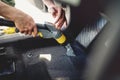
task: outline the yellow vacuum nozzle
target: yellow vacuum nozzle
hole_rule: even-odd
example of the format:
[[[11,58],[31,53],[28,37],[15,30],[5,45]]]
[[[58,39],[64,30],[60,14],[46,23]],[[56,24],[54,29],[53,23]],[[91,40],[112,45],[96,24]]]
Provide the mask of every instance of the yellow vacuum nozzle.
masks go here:
[[[58,38],[55,40],[60,44],[62,44],[66,42],[66,38],[64,34],[63,34]]]

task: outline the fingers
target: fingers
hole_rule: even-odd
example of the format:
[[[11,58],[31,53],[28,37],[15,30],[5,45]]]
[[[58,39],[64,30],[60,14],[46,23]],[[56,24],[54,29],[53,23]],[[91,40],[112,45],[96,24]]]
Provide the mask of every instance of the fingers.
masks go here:
[[[31,36],[36,37],[38,32],[37,31],[37,27],[35,25],[32,27],[28,27],[28,29],[25,29],[21,32],[24,33],[26,35],[33,35]]]
[[[56,16],[55,20],[54,24],[55,23],[59,22],[59,19],[63,18],[64,12],[61,8],[58,8],[57,13],[56,11]]]
[[[32,35],[34,37],[38,36],[37,35],[37,29],[36,24],[33,24],[29,25],[27,23],[25,27],[22,27],[25,25],[20,25],[22,26],[16,25],[18,26],[20,27],[17,27],[21,33],[25,34],[26,35]]]
[[[48,7],[48,12],[51,13],[54,18],[56,17],[56,13],[55,8],[51,7],[49,9]]]
[[[60,30],[65,29],[66,29],[67,25],[67,21],[66,21],[59,23],[55,24],[55,27]]]
[[[32,27],[30,25],[28,28],[28,35],[31,35],[32,33]]]
[[[55,23],[57,29],[60,29],[64,23],[65,21],[64,15],[62,15],[60,19],[59,19],[57,23]]]
[[[19,23],[17,21],[16,24],[15,24],[18,29],[22,33],[26,35],[32,35],[33,37],[36,37],[37,36],[37,27],[33,20],[30,20],[25,22],[22,22],[20,23],[20,20]],[[21,24],[22,23],[22,24]]]
[[[35,25],[33,29],[33,37],[36,37],[38,32],[36,25]]]
[[[23,32],[26,36],[28,33],[28,29],[24,29]]]
[[[20,32],[26,35],[29,34],[29,30],[26,28],[24,29],[19,29],[19,33]]]
[[[56,22],[54,23],[57,29],[61,29],[61,28],[63,25],[63,23],[65,28],[67,25],[66,17],[65,16],[65,12],[63,10],[60,15],[60,17],[59,15],[56,19]]]
[[[50,12],[55,19],[54,23],[56,28],[58,29],[62,29],[61,28],[63,25],[64,24],[68,25],[67,24],[65,15],[65,11],[60,7],[56,6],[53,6],[48,8],[48,12]]]

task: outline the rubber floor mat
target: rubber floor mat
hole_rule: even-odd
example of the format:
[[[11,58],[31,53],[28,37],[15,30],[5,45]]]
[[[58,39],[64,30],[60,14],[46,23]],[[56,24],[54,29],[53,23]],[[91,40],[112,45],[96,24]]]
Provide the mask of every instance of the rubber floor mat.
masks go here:
[[[86,49],[89,45],[95,38],[106,24],[108,22],[104,17],[100,16],[99,16],[97,20],[94,22],[90,24],[89,24],[83,28],[83,29],[77,37],[76,40],[82,45],[83,45]]]

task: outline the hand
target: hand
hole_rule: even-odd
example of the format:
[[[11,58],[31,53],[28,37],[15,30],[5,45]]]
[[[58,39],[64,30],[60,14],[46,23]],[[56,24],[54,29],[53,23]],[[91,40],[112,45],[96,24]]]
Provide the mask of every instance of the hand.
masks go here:
[[[55,23],[54,21],[55,26],[57,29],[61,29],[64,23],[64,27],[68,26],[67,25],[66,17],[65,16],[65,12],[62,8],[55,5],[53,6],[48,7],[48,12],[50,12],[55,19]]]
[[[36,24],[35,24],[33,19],[31,18],[33,17],[31,17],[18,9],[15,8],[4,3],[0,1],[0,15],[6,18],[7,19],[11,20],[12,22],[13,20],[16,26],[19,30],[21,33],[30,34],[31,35],[32,34],[34,36],[38,35],[37,34],[37,29]]]
[[[35,23],[33,19],[31,19],[33,18],[28,15],[22,12],[23,11],[15,10],[17,11],[16,14],[14,14],[13,18],[14,16],[14,21],[16,26],[19,30],[20,32],[26,34],[33,35],[34,38],[37,34],[37,28]]]

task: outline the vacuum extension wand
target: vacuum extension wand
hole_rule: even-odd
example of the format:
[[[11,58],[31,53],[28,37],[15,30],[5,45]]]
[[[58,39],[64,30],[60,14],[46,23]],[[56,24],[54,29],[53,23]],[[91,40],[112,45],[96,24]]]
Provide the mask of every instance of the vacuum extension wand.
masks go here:
[[[52,23],[46,22],[44,23],[46,24],[40,24],[36,23],[38,31],[38,35],[43,38],[53,38],[60,44],[64,44],[66,41],[66,37],[61,31],[56,29]],[[6,20],[2,18],[0,18],[0,26],[9,26],[11,27],[5,30],[3,30],[5,34],[6,33],[11,33],[11,34],[19,32],[19,31],[15,26],[14,22],[12,21]]]

